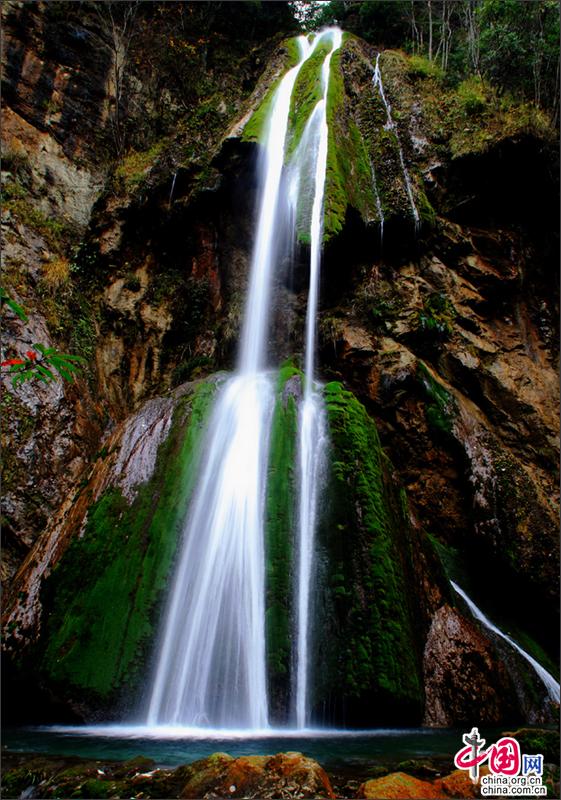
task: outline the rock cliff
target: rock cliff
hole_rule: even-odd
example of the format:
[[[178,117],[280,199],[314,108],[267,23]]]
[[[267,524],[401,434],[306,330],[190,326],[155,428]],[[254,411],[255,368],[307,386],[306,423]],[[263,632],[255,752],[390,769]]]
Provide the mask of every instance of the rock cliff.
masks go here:
[[[557,670],[558,591],[557,184],[555,133],[538,111],[500,101],[485,88],[475,109],[435,75],[424,75],[401,51],[381,51],[349,35],[333,64],[335,89],[329,99],[330,131],[319,355],[335,452],[328,504],[319,537],[327,566],[317,612],[325,621],[316,711],[327,719],[371,726],[397,713],[400,721],[444,725],[463,722],[474,698],[456,685],[459,672],[475,682],[488,720],[552,718],[529,671],[515,687],[507,657],[468,618],[447,582],[453,576],[551,672]],[[232,368],[240,324],[252,237],[260,117],[276,80],[293,58],[293,47],[274,30],[290,31],[279,3],[235,41],[222,22],[179,4],[145,4],[134,19],[48,3],[3,6],[6,66],[3,177],[4,283],[29,314],[29,324],[6,317],[5,351],[10,354],[39,341],[84,355],[89,365],[75,384],[7,389],[3,576],[9,580],[6,614],[9,681],[40,684],[38,717],[46,719],[59,702],[88,720],[106,712],[124,683],[134,685],[156,619],[182,513],[166,498],[191,468],[193,437],[219,370]],[[281,490],[268,503],[274,569],[269,564],[271,684],[280,709],[287,691],[286,625],[292,611],[281,598],[287,554],[281,534],[291,515]],[[307,287],[307,242],[298,244],[293,274],[279,276],[272,346],[277,359],[300,357]],[[300,380],[294,367],[278,423],[277,470],[286,470],[291,451],[279,450],[283,432],[294,433],[289,398]],[[97,631],[91,620],[104,611],[99,597],[126,603],[135,598],[113,630]],[[294,131],[311,77],[303,75],[293,108]],[[119,654],[101,671],[96,659],[104,648]],[[122,579],[135,554],[139,567]],[[364,701],[379,708],[373,718]]]

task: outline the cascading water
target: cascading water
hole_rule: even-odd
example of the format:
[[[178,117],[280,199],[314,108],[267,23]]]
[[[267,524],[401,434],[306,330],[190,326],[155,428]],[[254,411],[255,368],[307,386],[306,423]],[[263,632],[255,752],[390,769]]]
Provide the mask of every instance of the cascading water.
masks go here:
[[[261,197],[237,374],[225,384],[213,410],[205,449],[206,457],[192,503],[168,605],[158,661],[151,689],[147,724],[155,724],[262,729],[268,725],[264,616],[264,525],[263,514],[270,424],[274,400],[271,380],[265,371],[267,335],[269,325],[272,275],[281,246],[276,227],[284,205],[295,231],[296,209],[303,196],[313,197],[309,229],[311,246],[309,295],[306,321],[305,384],[299,412],[299,472],[298,557],[296,599],[297,611],[295,721],[302,728],[308,720],[310,582],[313,574],[314,535],[320,470],[327,437],[321,397],[314,382],[315,332],[323,224],[323,205],[328,147],[327,98],[331,57],[341,44],[342,32],[334,27],[309,40],[299,37],[300,62],[282,78],[273,100],[261,166]],[[282,197],[282,178],[291,96],[299,71],[321,41],[332,44],[321,68],[321,97],[311,113],[293,164],[286,197]]]
[[[549,672],[542,667],[539,663],[516,643],[511,637],[504,633],[488,619],[485,615],[458,585],[454,581],[450,581],[453,588],[462,598],[465,602],[473,616],[477,619],[488,629],[508,643],[512,647],[526,660],[530,663],[536,673],[546,688],[549,696],[556,703],[560,703],[560,685]]]
[[[309,143],[316,145],[311,150],[315,155],[315,162],[311,170],[308,162],[308,181],[312,177],[313,200],[310,223],[310,272],[306,324],[304,392],[299,411],[299,472],[300,480],[298,526],[298,564],[296,594],[297,628],[295,704],[296,727],[303,728],[309,721],[310,593],[313,573],[314,537],[316,525],[318,490],[327,439],[325,417],[322,400],[314,381],[316,325],[323,226],[324,199],[328,146],[327,101],[330,65],[333,54],[342,44],[342,32],[334,27],[321,35],[324,40],[329,39],[331,48],[324,60],[321,71],[321,97],[311,113],[293,164],[294,182],[300,186],[306,165]]]
[[[404,182],[410,205],[412,215],[417,228],[420,223],[420,217],[414,199],[411,181],[405,162],[403,151],[396,124],[391,113],[391,106],[387,100],[385,95],[380,67],[379,63],[380,59],[380,53],[378,53],[376,59],[373,77],[373,85],[377,88],[388,118],[385,126],[386,130],[393,132],[396,138]]]
[[[162,641],[151,688],[147,724],[157,724],[262,729],[269,724],[265,662],[264,593],[265,589],[263,516],[269,433],[273,402],[272,384],[265,370],[267,333],[270,313],[270,290],[276,250],[275,230],[291,95],[299,70],[313,48],[304,37],[300,37],[300,62],[282,78],[272,103],[261,168],[261,195],[255,245],[252,260],[239,363],[236,374],[224,386],[214,408],[208,430],[204,462],[184,532],[183,542],[166,612]]]

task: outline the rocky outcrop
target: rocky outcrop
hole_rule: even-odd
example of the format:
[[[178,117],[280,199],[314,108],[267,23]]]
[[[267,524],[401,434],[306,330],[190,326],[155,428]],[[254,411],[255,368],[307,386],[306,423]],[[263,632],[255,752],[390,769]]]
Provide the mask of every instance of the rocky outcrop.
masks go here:
[[[5,604],[5,649],[20,662],[20,682],[35,674],[37,685],[87,719],[119,714],[119,704],[125,702],[143,679],[174,555],[179,541],[189,497],[193,487],[200,450],[199,441],[216,386],[216,380],[197,385],[185,384],[173,396],[150,401],[135,415],[127,419],[105,441],[92,468],[90,478],[75,495],[69,497],[15,577],[10,597]],[[75,592],[76,580],[81,584],[80,593]]]
[[[517,714],[511,702],[512,689],[505,667],[498,660],[489,641],[457,611],[445,604],[435,614],[426,640],[423,664],[425,679],[426,702],[424,724],[451,727],[468,724],[470,719],[475,718],[482,723],[495,724],[512,714],[515,719]]]

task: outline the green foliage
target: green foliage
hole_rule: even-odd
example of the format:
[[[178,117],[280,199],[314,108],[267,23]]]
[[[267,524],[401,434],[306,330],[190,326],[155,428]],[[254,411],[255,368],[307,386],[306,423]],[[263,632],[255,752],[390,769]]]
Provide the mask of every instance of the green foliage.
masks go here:
[[[26,322],[28,321],[28,317],[26,313],[22,307],[15,301],[11,298],[3,287],[0,287],[0,308],[6,305],[21,321]]]
[[[68,549],[44,585],[43,596],[47,629],[44,639],[45,650],[41,660],[43,672],[66,694],[87,691],[105,704],[121,692],[136,685],[143,678],[147,648],[153,640],[158,613],[168,582],[172,562],[179,540],[188,500],[193,488],[200,456],[200,443],[214,395],[216,384],[200,384],[193,395],[182,398],[175,411],[172,429],[159,450],[154,473],[148,482],[137,487],[137,495],[130,505],[118,489],[110,488],[89,508],[86,528],[82,536],[74,536]]]
[[[418,321],[417,330],[420,335],[430,340],[443,340],[448,338],[453,331],[453,320],[456,316],[456,312],[453,305],[445,293],[439,292],[434,292],[424,298],[423,305],[423,310],[418,313]]]
[[[487,105],[487,99],[484,85],[480,78],[472,76],[461,83],[457,88],[457,94],[462,108],[468,116],[474,116],[483,112]]]
[[[484,74],[504,91],[511,91],[533,100],[540,106],[558,109],[558,96],[559,88],[556,77],[559,57],[559,7],[556,0],[541,0],[529,3],[518,0],[481,0],[478,9],[478,20],[480,28],[481,67]]]
[[[427,404],[425,408],[425,413],[428,424],[435,430],[447,434],[451,433],[454,420],[457,415],[457,406],[454,398],[432,375],[425,364],[419,360],[417,370],[417,376],[427,398]]]
[[[338,24],[345,30],[361,37],[372,43],[386,47],[402,47],[404,42],[408,41],[410,24],[408,15],[410,3],[406,0],[379,0],[375,2],[351,0],[333,0],[324,4],[321,11],[310,25],[315,29],[325,25]]]
[[[13,375],[12,385],[16,387],[32,379],[36,379],[44,383],[49,383],[55,379],[53,369],[65,380],[72,382],[74,375],[80,372],[79,363],[84,363],[85,359],[80,356],[62,353],[52,347],[48,348],[36,342],[33,346],[34,351],[28,351],[28,355],[18,363],[1,362],[9,364],[9,374]],[[37,360],[36,351],[40,354],[41,358]],[[12,359],[11,362],[17,362],[17,359]]]
[[[422,78],[420,79],[431,78],[440,81],[444,78],[444,73],[441,67],[438,63],[420,55],[412,55],[408,61],[408,75],[413,78]]]
[[[387,332],[391,330],[393,321],[399,312],[399,300],[394,296],[387,297],[383,296],[376,296],[367,305],[366,310],[369,320],[375,329]]]
[[[50,383],[56,377],[52,370],[54,369],[63,379],[71,382],[76,374],[81,372],[79,365],[85,363],[84,357],[61,352],[55,348],[36,343],[31,350],[27,350],[24,357],[13,357],[2,362],[0,366],[7,370],[8,374],[12,375],[12,386],[17,387],[28,381],[35,379],[44,383]],[[4,288],[0,287],[0,297],[2,308],[5,304],[21,321],[28,322],[28,317],[23,308],[10,297]]]

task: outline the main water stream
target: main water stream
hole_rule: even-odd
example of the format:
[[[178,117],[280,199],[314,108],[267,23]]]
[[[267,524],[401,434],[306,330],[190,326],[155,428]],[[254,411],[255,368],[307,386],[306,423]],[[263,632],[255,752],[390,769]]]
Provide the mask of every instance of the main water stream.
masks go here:
[[[310,612],[310,591],[313,575],[314,534],[320,470],[327,436],[321,397],[314,380],[315,336],[323,224],[323,204],[328,145],[327,98],[331,57],[342,41],[342,31],[330,28],[311,39],[298,38],[300,61],[281,79],[273,98],[260,165],[260,201],[237,371],[222,389],[213,410],[203,450],[206,454],[192,501],[158,647],[146,718],[148,725],[179,725],[262,730],[268,726],[265,632],[265,597],[264,506],[268,460],[268,446],[274,399],[272,374],[266,369],[271,310],[271,288],[283,242],[278,241],[279,219],[285,211],[288,197],[281,192],[291,97],[299,72],[320,42],[330,45],[321,70],[321,97],[309,116],[304,139],[313,144],[314,179],[308,183],[313,193],[310,227],[310,279],[306,325],[304,387],[299,413],[299,500],[295,602],[297,612],[294,652],[296,682],[293,688],[296,724],[301,728],[308,723]]]

